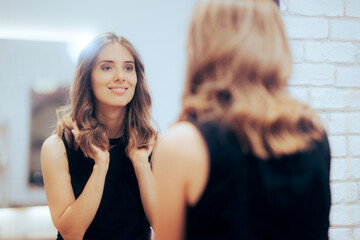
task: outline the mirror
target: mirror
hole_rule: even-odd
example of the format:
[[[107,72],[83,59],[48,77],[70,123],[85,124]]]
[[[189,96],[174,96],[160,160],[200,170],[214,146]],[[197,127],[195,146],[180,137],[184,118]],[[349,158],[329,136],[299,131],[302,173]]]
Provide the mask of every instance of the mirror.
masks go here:
[[[20,5],[9,1],[0,8],[0,149],[7,157],[0,160],[0,178],[1,182],[0,199],[0,207],[46,205],[46,199],[41,178],[39,152],[44,136],[50,135],[56,122],[55,117],[55,106],[62,102],[63,93],[56,92],[71,85],[74,75],[76,59],[79,52],[78,45],[84,45],[83,40],[103,32],[112,31],[127,37],[136,47],[144,61],[147,79],[153,100],[153,117],[161,134],[175,120],[179,111],[183,84],[185,65],[185,43],[187,26],[195,0],[178,1],[172,2],[160,0],[152,1],[137,0],[131,1],[113,1],[103,4],[91,0],[86,3],[79,1],[55,3],[41,0],[35,4],[22,0]],[[49,103],[43,106],[41,102]]]
[[[66,96],[68,95],[69,87],[59,87],[55,85],[49,88],[43,89],[43,86],[46,86],[46,83],[43,83],[39,86],[31,86],[31,104],[30,137],[30,144],[29,151],[30,149],[28,180],[29,184],[33,186],[44,186],[42,176],[40,160],[41,147],[46,138],[51,135],[57,120],[56,109],[61,106],[66,104],[67,100]]]
[[[19,0],[21,1],[6,1],[0,7],[0,209],[0,239],[44,239],[45,235],[50,239],[56,236],[49,216],[44,189],[41,182],[39,151],[43,138],[51,133],[55,124],[55,108],[63,96],[62,90],[70,85],[74,76],[75,66],[79,44],[83,46],[89,35],[94,36],[100,33],[111,31],[126,37],[134,44],[144,61],[147,79],[153,100],[153,117],[161,132],[166,131],[168,125],[174,121],[180,108],[180,102],[183,84],[185,64],[185,38],[189,19],[195,0],[173,1],[158,0],[152,1],[139,0],[125,1],[111,0],[102,5],[96,0],[82,1],[63,1],[57,2],[42,0],[34,2]],[[31,207],[25,211],[22,207],[41,205],[45,207]],[[21,207],[8,209],[7,207]]]

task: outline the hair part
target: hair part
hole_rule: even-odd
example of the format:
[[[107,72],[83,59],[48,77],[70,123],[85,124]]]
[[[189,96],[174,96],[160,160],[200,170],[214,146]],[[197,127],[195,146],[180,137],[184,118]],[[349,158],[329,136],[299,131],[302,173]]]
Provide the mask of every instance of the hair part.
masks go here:
[[[107,45],[113,43],[117,43],[125,47],[134,57],[137,81],[133,98],[126,107],[127,111],[124,121],[124,133],[128,138],[128,144],[126,148],[127,155],[133,149],[147,147],[151,140],[157,138],[157,133],[151,125],[151,107],[152,103],[150,93],[146,82],[144,65],[139,54],[131,43],[125,38],[112,33],[105,33],[92,40],[80,54],[73,83],[70,89],[70,103],[66,106],[57,109],[58,119],[57,125],[54,132],[61,137],[64,133],[67,142],[74,145],[77,149],[79,147],[86,157],[94,158],[94,153],[91,146],[93,144],[103,150],[110,149],[108,133],[104,125],[96,118],[95,111],[95,97],[92,90],[91,83],[91,73],[100,51]],[[71,132],[74,122],[76,122],[80,130],[78,141],[74,141],[74,138]]]
[[[186,80],[182,103],[182,110],[178,120],[215,121],[230,125],[236,132],[245,152],[250,152],[263,159],[271,157],[278,157],[308,148],[313,140],[318,140],[322,137],[323,131],[320,121],[315,112],[309,107],[293,99],[286,90],[287,82],[291,73],[291,54],[278,6],[271,0],[200,0],[195,8],[190,24],[187,42],[187,67]]]

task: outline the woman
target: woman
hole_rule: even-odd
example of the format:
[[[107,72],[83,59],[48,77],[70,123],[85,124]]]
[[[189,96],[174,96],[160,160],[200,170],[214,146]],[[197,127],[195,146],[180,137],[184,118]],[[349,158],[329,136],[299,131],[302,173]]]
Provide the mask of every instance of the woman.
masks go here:
[[[156,133],[150,124],[150,116],[151,99],[145,79],[143,62],[133,46],[126,38],[110,33],[106,33],[96,38],[82,51],[77,65],[76,74],[71,89],[71,102],[68,106],[60,110],[62,117],[59,118],[55,134],[49,137],[43,144],[41,155],[42,169],[49,208],[53,222],[58,231],[58,239],[149,239],[150,233],[150,224],[153,219],[154,194],[153,189],[153,178],[148,160],[156,137]]]
[[[312,109],[289,96],[286,86],[291,70],[291,56],[281,17],[277,5],[271,0],[201,0],[196,6],[191,19],[187,42],[187,73],[181,113],[178,121],[159,142],[154,153],[154,171],[158,192],[157,208],[155,216],[155,232],[156,240],[179,239],[244,239],[248,240],[281,239],[328,239],[330,200],[329,175],[330,161],[330,152],[327,137],[318,117]]]

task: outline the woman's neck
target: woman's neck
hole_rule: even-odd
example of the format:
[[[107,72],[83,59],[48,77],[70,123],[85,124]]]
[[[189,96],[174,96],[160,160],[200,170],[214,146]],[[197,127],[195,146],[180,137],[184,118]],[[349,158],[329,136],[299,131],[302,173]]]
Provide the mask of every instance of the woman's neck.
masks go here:
[[[115,108],[108,108],[100,107],[96,112],[96,116],[99,121],[103,124],[104,124],[107,130],[109,139],[110,138],[117,138],[123,135],[124,129],[124,123],[126,112],[126,107],[113,109]]]

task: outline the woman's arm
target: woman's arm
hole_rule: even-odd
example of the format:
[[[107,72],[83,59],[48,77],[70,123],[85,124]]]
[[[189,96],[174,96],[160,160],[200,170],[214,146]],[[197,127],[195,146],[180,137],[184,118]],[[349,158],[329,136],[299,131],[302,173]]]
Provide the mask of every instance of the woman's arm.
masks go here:
[[[186,205],[193,205],[197,202],[205,188],[209,169],[207,147],[201,135],[195,127],[189,123],[178,123],[171,128],[168,134],[163,137],[159,142],[154,152],[154,172],[157,189],[157,199],[154,228],[156,240],[179,240],[185,238],[185,233]]]
[[[131,151],[129,155],[133,165],[137,179],[139,187],[142,204],[146,215],[149,221],[150,225],[152,225],[154,216],[154,212],[156,200],[155,199],[156,195],[155,191],[155,183],[150,164],[148,160],[149,156],[152,151],[153,145],[152,145],[147,149],[139,149]]]
[[[41,164],[46,194],[51,215],[54,225],[65,239],[82,239],[88,227],[91,223],[98,209],[102,197],[104,185],[109,163],[109,154],[105,152],[98,154],[92,173],[84,189],[79,198],[75,200],[70,177],[65,147],[62,141],[57,135],[53,135],[44,142],[41,152]]]

